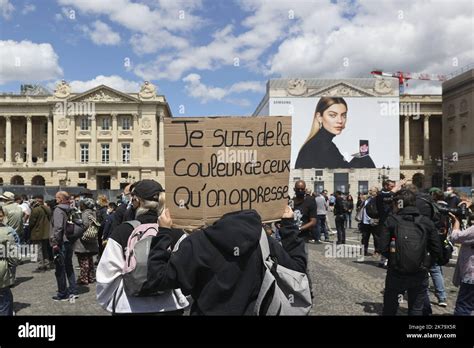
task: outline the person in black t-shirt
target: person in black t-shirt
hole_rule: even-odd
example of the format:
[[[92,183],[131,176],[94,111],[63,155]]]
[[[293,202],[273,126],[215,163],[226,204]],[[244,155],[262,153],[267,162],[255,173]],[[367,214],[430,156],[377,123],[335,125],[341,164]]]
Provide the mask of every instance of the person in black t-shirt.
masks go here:
[[[290,201],[290,205],[294,211],[294,217],[296,225],[299,227],[300,233],[309,233],[310,239],[307,241],[311,243],[316,243],[315,237],[316,215],[316,206],[315,199],[310,195],[306,195],[306,183],[302,180],[296,181],[294,189],[295,193],[295,197]]]

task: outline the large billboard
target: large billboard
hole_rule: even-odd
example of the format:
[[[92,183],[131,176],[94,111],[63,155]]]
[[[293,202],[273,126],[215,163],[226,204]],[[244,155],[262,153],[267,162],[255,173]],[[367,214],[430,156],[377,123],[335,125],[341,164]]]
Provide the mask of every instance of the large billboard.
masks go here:
[[[386,167],[399,168],[399,98],[363,97],[292,97],[290,98],[270,98],[270,114],[277,115],[292,114],[292,132],[291,169],[320,169],[365,168],[369,169]]]

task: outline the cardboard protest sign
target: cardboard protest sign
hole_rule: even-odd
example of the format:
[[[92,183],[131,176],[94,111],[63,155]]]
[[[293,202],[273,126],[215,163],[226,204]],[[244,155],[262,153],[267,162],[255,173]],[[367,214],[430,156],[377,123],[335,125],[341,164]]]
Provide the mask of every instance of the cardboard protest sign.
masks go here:
[[[291,145],[291,117],[229,117],[177,118],[165,119],[165,187],[168,207],[174,222],[177,226],[199,226],[212,223],[226,213],[246,209],[255,209],[261,216],[263,221],[275,220],[280,218],[287,204]]]

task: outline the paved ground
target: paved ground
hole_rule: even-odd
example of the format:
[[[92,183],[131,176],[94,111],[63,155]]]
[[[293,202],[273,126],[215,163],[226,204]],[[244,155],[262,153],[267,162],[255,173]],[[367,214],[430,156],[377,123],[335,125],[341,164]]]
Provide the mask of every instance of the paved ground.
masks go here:
[[[381,315],[385,273],[384,269],[377,267],[377,260],[372,257],[366,257],[363,261],[359,261],[355,258],[327,257],[327,249],[332,245],[328,244],[317,245],[307,244],[310,259],[309,266],[311,276],[313,280],[314,304],[312,315]],[[36,265],[30,262],[18,266],[17,273],[18,284],[12,289],[14,295],[15,311],[18,316],[27,315],[110,315],[99,307],[95,299],[95,285],[85,286],[80,287],[80,297],[73,303],[52,301],[51,297],[55,294],[56,284],[53,270],[42,273],[32,273]],[[455,263],[451,263],[447,266],[443,267],[448,297],[448,308],[437,307],[435,295],[431,293],[434,314],[452,314],[457,291],[451,281]],[[347,244],[359,244],[360,234],[350,230],[347,234]],[[407,303],[401,305],[400,314],[406,314]],[[330,236],[335,239],[335,234]]]

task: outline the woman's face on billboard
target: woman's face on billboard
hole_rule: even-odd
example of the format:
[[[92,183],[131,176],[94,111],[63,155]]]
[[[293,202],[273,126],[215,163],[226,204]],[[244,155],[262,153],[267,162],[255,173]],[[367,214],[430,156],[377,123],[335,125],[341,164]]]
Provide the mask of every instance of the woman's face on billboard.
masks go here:
[[[333,104],[328,108],[324,111],[322,117],[319,111],[316,115],[319,123],[322,123],[322,126],[329,132],[335,135],[339,135],[345,127],[347,114],[347,107],[343,104]]]

